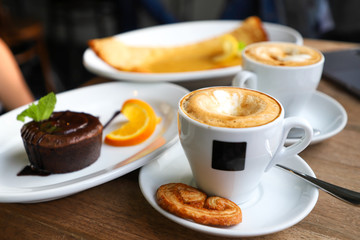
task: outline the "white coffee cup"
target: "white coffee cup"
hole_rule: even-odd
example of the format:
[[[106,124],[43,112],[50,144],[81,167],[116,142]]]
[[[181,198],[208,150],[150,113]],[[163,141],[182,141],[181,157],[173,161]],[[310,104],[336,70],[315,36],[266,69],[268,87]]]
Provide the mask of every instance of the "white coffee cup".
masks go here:
[[[317,50],[308,47],[297,45],[293,43],[277,42],[260,42],[251,44],[244,49],[242,53],[243,64],[243,68],[233,79],[233,86],[244,87],[261,91],[269,94],[279,100],[284,107],[286,112],[286,116],[299,116],[311,97],[315,92],[320,81],[324,62],[324,56]],[[307,63],[302,61],[307,61],[306,54],[300,53],[286,56],[283,61],[277,61],[277,63],[286,64],[286,60],[291,63],[287,66],[279,65],[272,65],[272,63],[267,62],[266,58],[268,53],[264,53],[265,50],[278,45],[290,48],[303,48],[307,51],[309,51],[316,55],[317,60]],[[248,52],[256,47],[259,54],[265,54],[265,60],[261,59],[254,59]],[[273,51],[271,54],[275,56],[277,52]]]
[[[312,127],[304,118],[296,117],[284,118],[284,110],[281,104],[277,100],[266,94],[254,90],[244,89],[233,87],[210,87],[196,90],[186,95],[180,100],[178,108],[178,124],[180,141],[191,167],[194,179],[198,188],[210,195],[214,195],[227,198],[238,204],[242,203],[250,199],[254,195],[264,173],[270,169],[277,163],[282,160],[286,159],[297,154],[307,147],[312,138]],[[257,120],[250,119],[248,127],[225,127],[213,126],[193,117],[188,109],[189,99],[196,94],[203,93],[203,91],[227,91],[227,89],[233,89],[236,91],[245,91],[263,95],[278,106],[278,111],[270,121],[256,124]],[[291,128],[302,128],[305,132],[304,136],[291,146],[285,147],[284,143]],[[208,106],[203,106],[206,111],[213,108]],[[251,122],[255,122],[256,126],[251,126]],[[196,102],[203,101],[196,98]]]

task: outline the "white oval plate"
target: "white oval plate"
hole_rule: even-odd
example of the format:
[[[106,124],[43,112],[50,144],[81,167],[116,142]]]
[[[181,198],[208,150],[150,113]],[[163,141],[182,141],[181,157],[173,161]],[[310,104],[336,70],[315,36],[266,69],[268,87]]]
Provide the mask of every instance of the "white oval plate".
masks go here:
[[[142,168],[139,175],[139,182],[142,193],[151,206],[167,218],[181,225],[191,229],[213,235],[228,237],[243,237],[256,236],[268,234],[283,230],[299,222],[311,212],[317,202],[319,191],[314,187],[304,181],[289,173],[277,168],[273,168],[264,176],[258,189],[256,198],[239,206],[242,208],[243,222],[235,226],[227,228],[221,228],[202,225],[176,216],[162,209],[156,202],[155,194],[157,189],[162,185],[168,183],[175,183],[179,182],[194,186],[194,183],[190,167],[179,142],[169,150],[164,154]],[[290,159],[286,159],[282,164],[305,173],[311,176],[315,177],[314,173],[304,160],[298,156],[295,156]]]
[[[228,32],[235,28],[241,23],[241,21],[227,20],[212,20],[208,21],[199,21],[171,24],[152,27],[136,30],[116,35],[115,37],[130,45],[143,46],[172,46],[192,43]],[[181,73],[134,73],[117,70],[100,59],[90,48],[84,51],[83,60],[84,67],[94,74],[118,80],[122,80],[144,82],[156,82],[169,81],[167,82],[190,81],[217,78],[235,75],[242,68],[239,66],[210,70]],[[280,41],[293,42],[299,44],[303,44],[303,39],[297,31],[291,28],[281,25],[269,23],[264,23],[264,27],[269,36],[270,41]]]
[[[318,143],[332,137],[342,131],[346,124],[348,119],[347,114],[345,110],[341,104],[331,97],[321,92],[317,91],[312,97],[311,99],[300,115],[309,121],[309,122],[315,130],[315,134],[313,137],[311,144]],[[291,137],[291,131],[289,135],[290,137],[286,139],[286,144],[292,144],[298,140]]]
[[[121,176],[144,165],[163,152],[178,141],[176,112],[179,99],[188,92],[184,88],[168,83],[146,84],[113,82],[78,89],[58,94],[57,98],[56,111],[63,110],[69,110],[81,112],[86,112],[99,117],[100,121],[104,124],[110,119],[114,112],[120,109],[124,101],[130,98],[139,98],[148,102],[162,119],[155,132],[149,139],[139,145],[128,147],[115,147],[103,144],[101,150],[101,154],[98,160],[90,166],[76,172],[61,174],[54,174],[47,176],[17,176],[18,172],[29,164],[20,134],[20,129],[23,123],[16,120],[16,116],[27,107],[25,106],[14,110],[0,117],[0,202],[39,202],[52,200],[76,193],[101,184]],[[148,146],[160,137],[163,141],[163,145],[150,153]],[[120,115],[103,131],[103,137],[116,126],[116,122],[125,119]],[[160,91],[162,94],[153,94]]]

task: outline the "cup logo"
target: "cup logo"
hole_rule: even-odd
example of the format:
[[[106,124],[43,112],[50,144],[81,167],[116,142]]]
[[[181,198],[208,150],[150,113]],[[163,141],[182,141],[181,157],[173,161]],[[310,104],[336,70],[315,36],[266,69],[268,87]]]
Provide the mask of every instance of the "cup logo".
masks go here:
[[[214,169],[228,171],[243,171],[245,168],[246,149],[247,143],[245,142],[226,142],[215,140],[213,141],[212,156],[212,168]]]

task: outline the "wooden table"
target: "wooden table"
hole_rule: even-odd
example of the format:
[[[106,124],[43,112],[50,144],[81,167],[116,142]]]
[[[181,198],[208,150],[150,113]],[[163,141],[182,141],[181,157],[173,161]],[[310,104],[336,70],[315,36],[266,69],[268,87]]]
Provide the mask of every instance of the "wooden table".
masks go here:
[[[219,237],[212,236],[188,229],[173,222],[164,217],[150,206],[141,193],[138,183],[139,169],[124,176],[99,186],[65,198],[49,202],[30,204],[12,204],[4,203],[0,204],[0,239],[219,239]],[[317,177],[360,192],[360,107],[359,100],[332,83],[322,80],[318,89],[335,99],[343,105],[348,114],[348,122],[344,130],[335,136],[327,140],[309,147],[301,154],[317,175]],[[277,233],[261,237],[261,239],[360,239],[360,208],[349,205],[332,197],[320,191],[318,202],[312,212],[299,223],[292,227]],[[352,44],[313,40],[305,40],[305,44],[319,49],[323,51],[341,49],[358,46]]]

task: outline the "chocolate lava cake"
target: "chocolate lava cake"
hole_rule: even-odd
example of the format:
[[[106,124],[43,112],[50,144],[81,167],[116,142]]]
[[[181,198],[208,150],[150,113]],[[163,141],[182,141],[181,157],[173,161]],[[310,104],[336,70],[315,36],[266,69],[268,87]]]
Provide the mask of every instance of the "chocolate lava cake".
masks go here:
[[[102,141],[102,133],[103,127],[98,118],[86,113],[82,113],[66,111],[54,112],[49,119],[39,122],[32,121],[24,125],[21,130],[21,135],[32,169],[48,173],[63,173],[76,171],[90,165],[99,158]]]

